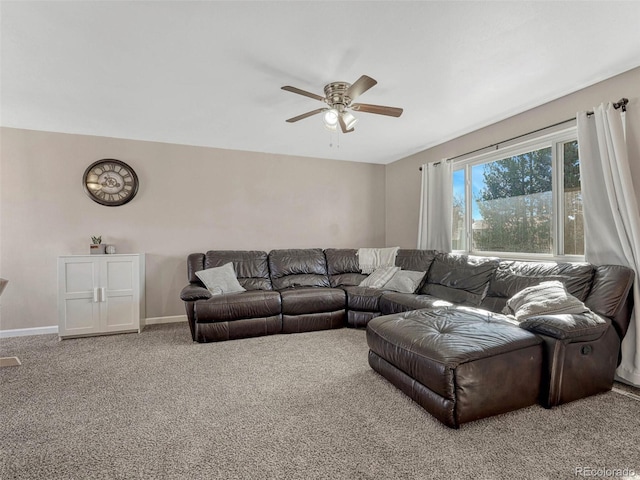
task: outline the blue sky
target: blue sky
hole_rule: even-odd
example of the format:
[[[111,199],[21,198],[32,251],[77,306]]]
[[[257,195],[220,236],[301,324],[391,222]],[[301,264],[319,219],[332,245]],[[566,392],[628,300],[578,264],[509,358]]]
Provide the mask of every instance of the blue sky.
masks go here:
[[[471,167],[472,183],[472,193],[474,200],[478,194],[484,187],[484,176],[483,176],[485,164],[482,164]],[[453,171],[453,193],[455,197],[465,198],[465,183],[464,179],[465,175],[465,169]],[[473,219],[478,220],[482,218],[476,201],[472,201],[472,207]]]

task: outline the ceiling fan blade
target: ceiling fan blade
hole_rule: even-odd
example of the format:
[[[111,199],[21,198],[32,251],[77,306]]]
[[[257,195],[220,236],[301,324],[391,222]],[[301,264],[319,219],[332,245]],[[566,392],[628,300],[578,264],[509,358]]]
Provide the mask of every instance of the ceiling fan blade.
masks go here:
[[[294,93],[309,97],[320,101],[324,101],[326,99],[323,97],[315,94],[292,86],[284,86],[280,89]]]
[[[365,75],[362,75],[359,79],[348,88],[345,95],[353,100],[377,84],[377,81],[372,78]]]
[[[320,108],[297,116],[286,120],[286,122],[291,123],[293,123],[306,118],[317,114],[327,110],[327,108]]]
[[[403,112],[402,108],[391,107],[385,106],[366,104],[352,104],[351,107],[353,110],[363,112],[384,115],[395,117],[400,117]]]
[[[346,124],[341,114],[338,118],[342,132],[346,134],[354,131],[354,128],[348,129],[347,128]]]

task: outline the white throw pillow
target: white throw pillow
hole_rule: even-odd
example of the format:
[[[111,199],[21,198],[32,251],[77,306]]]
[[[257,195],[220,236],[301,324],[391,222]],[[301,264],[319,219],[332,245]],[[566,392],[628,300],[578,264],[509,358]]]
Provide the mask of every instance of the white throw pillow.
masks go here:
[[[425,276],[426,272],[421,272],[405,270],[401,270],[396,272],[392,278],[383,286],[384,289],[404,293],[414,293],[417,289]]]
[[[247,291],[239,284],[233,265],[234,264],[230,262],[220,267],[216,267],[198,271],[195,274],[203,283],[210,292],[214,295],[219,295],[227,293],[234,293]]]
[[[525,288],[517,293],[509,299],[502,313],[514,315],[518,322],[537,315],[570,314],[575,314],[584,313],[590,311],[579,299],[568,293],[564,285],[558,281],[543,282],[538,285]]]
[[[383,266],[379,267],[358,285],[361,286],[376,288],[382,288],[394,275],[394,274],[400,270],[400,267],[394,266]]]

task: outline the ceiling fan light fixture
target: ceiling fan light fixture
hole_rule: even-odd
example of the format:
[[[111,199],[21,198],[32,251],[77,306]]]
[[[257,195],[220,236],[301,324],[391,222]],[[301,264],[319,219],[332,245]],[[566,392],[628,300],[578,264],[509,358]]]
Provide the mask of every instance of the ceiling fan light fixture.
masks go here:
[[[326,128],[332,131],[337,130],[338,122],[338,111],[334,109],[331,109],[326,111],[323,117],[323,120]]]
[[[348,130],[352,129],[355,125],[357,123],[358,119],[353,116],[350,112],[346,111],[342,113],[342,118],[344,121],[347,130]]]
[[[286,122],[293,123],[322,112],[324,127],[333,132],[337,131],[339,125],[342,132],[346,134],[354,131],[354,127],[358,120],[352,115],[351,110],[380,115],[385,115],[398,118],[403,112],[402,108],[351,102],[377,84],[377,81],[363,74],[355,83],[351,84],[344,82],[333,82],[324,86],[324,97],[292,86],[282,86],[283,90],[308,97],[322,102],[327,106],[287,119]]]

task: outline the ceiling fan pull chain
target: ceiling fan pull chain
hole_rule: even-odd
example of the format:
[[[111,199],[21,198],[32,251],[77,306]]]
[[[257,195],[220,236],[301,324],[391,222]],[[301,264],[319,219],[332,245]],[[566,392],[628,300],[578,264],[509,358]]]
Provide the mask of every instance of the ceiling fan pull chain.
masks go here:
[[[334,147],[334,143],[335,143],[335,148],[339,149],[340,147],[340,135],[338,130],[334,130],[336,131],[329,131],[329,147],[332,148]],[[335,134],[336,141],[334,142],[334,136]]]

